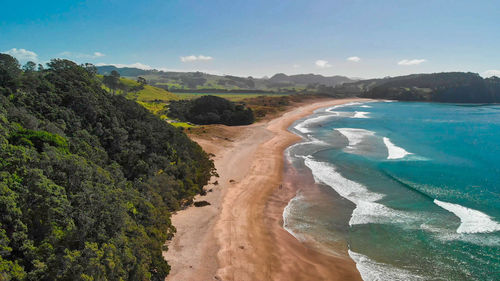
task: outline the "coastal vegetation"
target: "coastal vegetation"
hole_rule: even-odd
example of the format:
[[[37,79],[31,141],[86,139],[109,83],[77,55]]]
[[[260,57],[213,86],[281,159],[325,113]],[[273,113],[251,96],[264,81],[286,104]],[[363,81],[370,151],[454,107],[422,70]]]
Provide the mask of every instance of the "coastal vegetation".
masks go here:
[[[120,89],[121,77],[106,82],[111,92],[104,90],[102,84],[104,77],[97,75],[93,65],[80,66],[68,60],[54,59],[45,66],[28,63],[21,69],[16,59],[6,54],[0,54],[0,280],[164,280],[170,268],[162,256],[163,243],[176,232],[170,220],[170,213],[190,203],[215,172],[213,162],[204,151],[181,131],[151,113],[136,102],[124,98],[133,91]]]
[[[255,119],[252,110],[246,107],[242,104],[238,104],[230,101],[223,98],[209,95],[210,96],[203,96],[196,99],[190,100],[173,101],[170,103],[167,115],[170,117],[179,119],[179,120],[203,125],[206,124],[222,124],[231,126],[236,125],[247,125],[253,123]]]
[[[202,96],[209,95],[220,97],[234,102],[241,102],[250,99],[264,96],[269,97],[277,97],[288,96],[289,94],[264,93],[249,92],[247,93],[237,93],[233,92],[229,93],[205,93],[193,92],[187,93],[176,92],[175,95],[182,99],[194,99]]]
[[[407,101],[428,101],[443,102],[466,103],[496,103],[500,102],[500,78],[494,77],[484,79],[476,73],[448,72],[447,73],[417,74],[379,79],[364,80],[353,83],[348,83],[329,89],[326,92],[331,95],[338,96],[356,96],[379,99],[389,99]]]

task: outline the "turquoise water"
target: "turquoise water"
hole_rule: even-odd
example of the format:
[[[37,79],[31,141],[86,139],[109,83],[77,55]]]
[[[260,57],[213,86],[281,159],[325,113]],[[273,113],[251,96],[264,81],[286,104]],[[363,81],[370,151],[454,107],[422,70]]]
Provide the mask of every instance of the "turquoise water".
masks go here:
[[[304,142],[289,148],[287,152],[293,168],[300,174],[312,173],[316,183],[315,190],[304,186],[285,209],[284,226],[299,239],[313,240],[327,251],[342,253],[342,242],[349,249],[348,253],[355,262],[364,280],[500,280],[500,105],[463,105],[428,103],[382,102],[348,104],[321,110],[292,126],[291,130],[304,137]]]

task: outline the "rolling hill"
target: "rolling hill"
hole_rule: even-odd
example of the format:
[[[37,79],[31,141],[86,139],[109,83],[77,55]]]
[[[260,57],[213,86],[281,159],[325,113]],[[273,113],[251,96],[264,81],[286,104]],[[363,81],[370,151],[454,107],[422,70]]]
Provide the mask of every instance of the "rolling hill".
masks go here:
[[[288,75],[281,73],[275,75],[270,78],[239,77],[228,75],[216,75],[199,72],[168,72],[156,70],[146,70],[135,68],[118,68],[114,66],[109,65],[97,67],[99,74],[106,75],[110,73],[114,70],[124,77],[135,79],[142,77],[148,81],[148,84],[175,92],[197,91],[204,92],[277,92],[281,93],[286,92],[291,93],[308,91],[313,92],[317,90],[319,86],[335,86],[343,83],[356,81],[344,76],[336,76],[328,77],[312,74]]]
[[[379,99],[387,99],[407,101],[429,101],[442,102],[465,103],[496,103],[500,102],[500,78],[494,77],[484,79],[478,73],[452,72],[442,72],[444,73],[421,74],[413,74],[411,75],[359,81],[354,83],[346,83],[331,89],[329,93],[338,96],[356,96]]]

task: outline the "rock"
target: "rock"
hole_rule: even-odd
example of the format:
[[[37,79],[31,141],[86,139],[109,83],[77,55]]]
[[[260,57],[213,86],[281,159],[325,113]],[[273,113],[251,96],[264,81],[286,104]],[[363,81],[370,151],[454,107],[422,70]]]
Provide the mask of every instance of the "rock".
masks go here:
[[[209,205],[212,205],[209,202],[205,201],[196,201],[195,203],[194,201],[194,206],[197,207],[201,207]]]

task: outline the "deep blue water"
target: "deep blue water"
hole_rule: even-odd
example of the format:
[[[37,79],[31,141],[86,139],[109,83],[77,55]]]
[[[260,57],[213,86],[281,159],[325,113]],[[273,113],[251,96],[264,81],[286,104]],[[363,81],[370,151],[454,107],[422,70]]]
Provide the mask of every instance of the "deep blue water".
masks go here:
[[[296,123],[291,129],[305,138],[304,142],[288,149],[294,168],[301,173],[312,173],[317,184],[318,192],[301,191],[285,210],[285,227],[299,237],[315,240],[325,249],[331,247],[333,252],[342,250],[332,247],[339,241],[344,241],[364,280],[500,280],[500,105],[463,105],[430,103],[372,102],[328,108]]]

